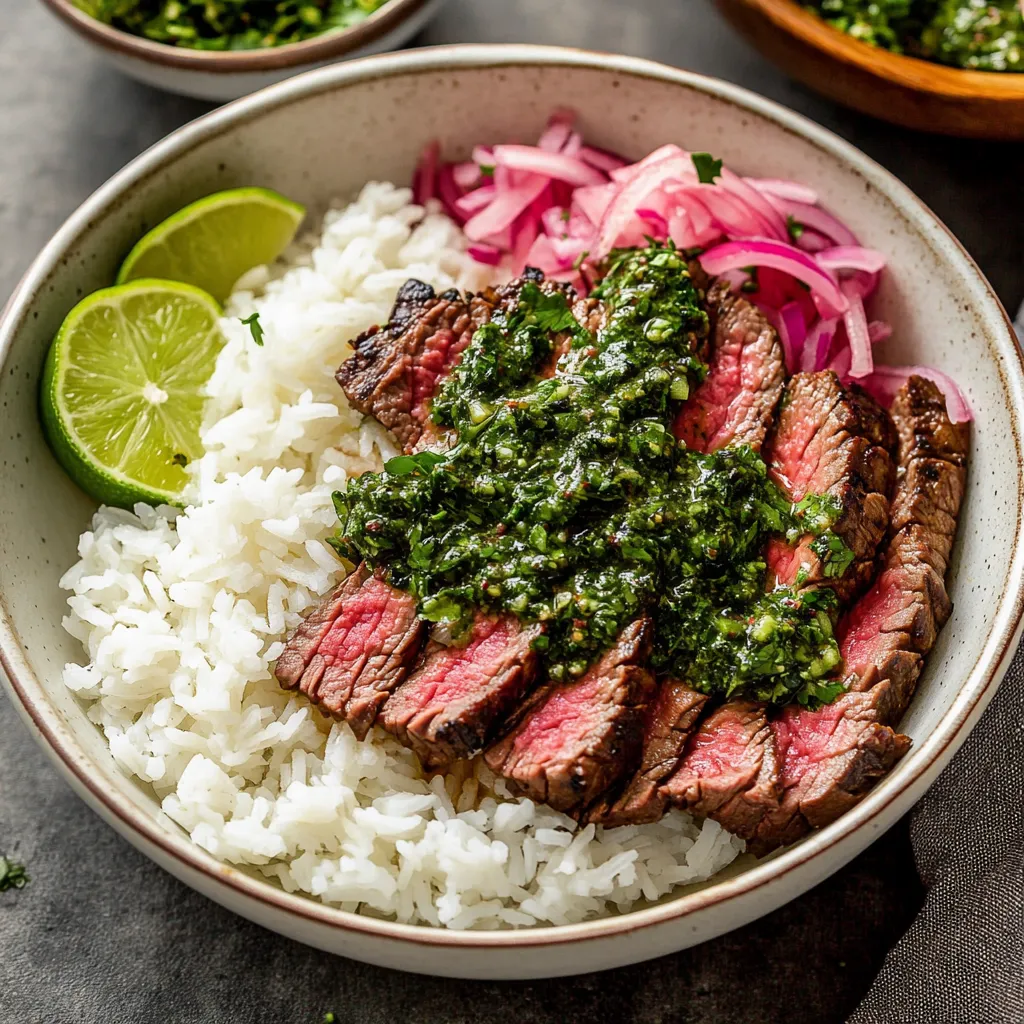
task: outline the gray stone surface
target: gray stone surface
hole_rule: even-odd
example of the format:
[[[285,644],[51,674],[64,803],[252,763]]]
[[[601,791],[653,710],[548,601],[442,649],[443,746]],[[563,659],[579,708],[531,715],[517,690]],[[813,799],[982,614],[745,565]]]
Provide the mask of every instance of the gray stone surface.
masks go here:
[[[0,1024],[316,1024],[329,1009],[345,1024],[614,1021],[738,1024],[835,1022],[845,1018],[922,902],[904,826],[898,826],[836,877],[762,921],[703,946],[644,966],[570,980],[524,984],[479,984],[418,978],[333,958],[262,931],[197,896],[140,856],[79,803],[36,748],[4,697],[0,697],[0,848],[27,861],[34,881],[25,891],[0,895]],[[730,79],[796,108],[848,138],[893,170],[925,199],[962,239],[1009,305],[1024,291],[1020,252],[1024,206],[1024,146],[959,142],[901,132],[842,110],[793,85],[729,32],[705,0],[453,0],[419,41],[533,41],[629,52]],[[121,77],[65,35],[35,2],[0,0],[0,303],[61,220],[106,178],[145,147],[206,108],[203,104],[155,92]]]

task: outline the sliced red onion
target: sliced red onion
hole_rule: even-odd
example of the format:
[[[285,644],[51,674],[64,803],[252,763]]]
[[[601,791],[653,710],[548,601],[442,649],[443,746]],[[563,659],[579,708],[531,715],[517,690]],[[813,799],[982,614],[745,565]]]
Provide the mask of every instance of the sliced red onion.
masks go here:
[[[753,211],[735,196],[715,185],[678,185],[674,183],[669,186],[669,193],[676,202],[684,204],[688,212],[694,203],[698,203],[710,214],[722,233],[732,238],[760,237],[762,230],[762,223]]]
[[[859,244],[854,234],[841,222],[821,207],[799,202],[785,202],[780,204],[783,211],[797,223],[814,230],[831,239],[835,245],[855,246]]]
[[[588,186],[576,189],[573,194],[573,206],[595,226],[600,224],[609,206],[617,194],[615,185],[605,184],[600,186]]]
[[[761,224],[763,228],[755,233],[788,241],[789,235],[786,220],[770,202],[743,179],[727,168],[723,167],[720,181],[722,189],[733,194],[744,203]]]
[[[874,367],[873,356],[863,301],[853,289],[845,289],[849,306],[842,316],[846,330],[851,358],[849,370],[850,376],[858,379],[870,375]]]
[[[535,208],[536,203],[519,216],[514,225],[511,250],[512,260],[512,273],[516,275],[521,274],[526,265],[529,253],[539,233],[539,218]]]
[[[834,371],[842,380],[848,376],[851,363],[851,350],[847,347],[843,347],[836,355],[829,364],[827,368]]]
[[[488,265],[495,266],[499,265],[502,259],[502,251],[495,246],[482,243],[475,243],[468,246],[467,251],[470,256],[477,262]]]
[[[800,363],[800,369],[804,371],[821,371],[827,366],[829,353],[838,324],[838,319],[819,319],[809,332],[802,351]]]
[[[716,276],[725,271],[749,266],[768,267],[784,272],[805,283],[830,316],[840,315],[848,309],[849,301],[832,276],[815,262],[812,257],[791,245],[771,239],[754,238],[741,241],[730,241],[715,247],[698,258],[708,275]]]
[[[943,393],[946,401],[947,412],[952,422],[957,423],[970,422],[973,418],[973,413],[967,400],[954,380],[943,372],[929,367],[919,366],[906,366],[900,367],[878,366],[871,375],[858,382],[886,407],[890,404],[899,390],[911,376],[918,376],[929,379],[937,385]]]
[[[419,205],[423,205],[430,199],[436,197],[436,186],[437,164],[440,150],[438,141],[432,141],[424,149],[413,175],[413,201]]]
[[[517,216],[539,197],[547,186],[548,180],[540,175],[532,175],[529,182],[503,191],[498,187],[496,197],[488,206],[472,217],[465,226],[464,231],[469,239],[475,241],[485,241],[490,236],[510,226]]]
[[[583,145],[583,140],[581,135],[577,132],[572,132],[567,139],[561,151],[564,156],[580,159],[580,155]]]
[[[817,205],[819,198],[817,193],[812,189],[798,182],[776,179],[769,179],[747,178],[746,181],[754,188],[760,192],[780,199],[812,205]]]
[[[601,221],[595,255],[599,257],[607,254],[617,243],[624,230],[634,218],[636,209],[641,206],[648,197],[665,182],[683,174],[688,164],[692,170],[692,162],[688,157],[676,153],[656,162],[649,163],[621,189],[607,208]]]
[[[559,118],[557,111],[550,120],[548,126],[538,141],[537,148],[552,153],[558,153],[562,151],[572,131],[572,118],[566,119]]]
[[[676,176],[696,183],[698,179],[690,154],[675,144],[666,144],[653,151],[638,162],[610,171],[610,176],[615,182],[626,183],[630,182],[643,173],[650,167],[671,159],[675,161],[678,168]]]
[[[456,210],[467,217],[472,215],[485,207],[497,197],[497,188],[493,185],[487,185],[476,189],[459,198],[455,203]]]
[[[492,167],[495,163],[492,147],[476,146],[472,151],[471,159],[479,167]]]
[[[494,157],[496,165],[557,179],[577,186],[602,184],[605,180],[604,174],[580,160],[557,153],[550,153],[535,147],[519,145],[496,145],[494,149]]]
[[[594,168],[608,173],[626,166],[627,162],[616,154],[583,144],[578,154],[579,158]]]
[[[468,161],[460,163],[454,165],[453,170],[454,179],[457,185],[464,190],[472,189],[480,180],[481,174],[479,166],[475,162]]]
[[[659,239],[666,239],[669,235],[669,229],[668,222],[664,215],[655,209],[643,208],[636,210],[637,216],[642,220],[651,228],[655,237]]]
[[[886,265],[886,257],[881,252],[858,246],[836,246],[816,253],[815,258],[820,265],[832,271],[849,270],[862,271],[869,274],[876,274],[882,271]]]
[[[868,334],[872,345],[878,344],[885,341],[892,335],[893,331],[892,325],[884,321],[871,321],[868,325]]]
[[[455,180],[453,164],[442,164],[437,173],[437,187],[438,195],[445,209],[446,213],[458,223],[463,224],[466,218],[459,210],[457,205],[463,195]]]
[[[777,323],[779,336],[782,343],[787,370],[792,373],[799,367],[801,356],[807,336],[807,331],[803,313],[798,303],[791,302],[781,307],[778,313]]]

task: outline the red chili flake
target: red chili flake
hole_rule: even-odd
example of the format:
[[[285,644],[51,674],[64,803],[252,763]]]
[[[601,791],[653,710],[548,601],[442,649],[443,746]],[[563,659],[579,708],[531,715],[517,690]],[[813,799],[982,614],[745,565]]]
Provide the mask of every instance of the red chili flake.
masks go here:
[[[481,582],[481,589],[486,591],[489,587],[489,583],[486,579]]]
[[[583,489],[588,489],[592,486],[591,485],[589,481],[585,480],[581,482],[581,485]]]
[[[616,534],[612,534],[607,537],[609,544],[617,547],[619,543],[619,539]]]
[[[570,490],[563,491],[563,498],[569,499],[574,496],[574,491]]]
[[[381,528],[380,522],[376,521],[371,521],[366,524],[367,531],[372,532],[378,532]]]
[[[748,618],[748,625],[754,625],[756,620],[757,619],[753,616],[752,616]]]
[[[588,623],[586,619],[579,619],[577,618],[573,620],[573,624],[574,628],[578,629],[582,629],[586,628]]]
[[[495,530],[496,535],[500,537],[505,535],[507,531],[507,526],[503,523],[498,523]]]

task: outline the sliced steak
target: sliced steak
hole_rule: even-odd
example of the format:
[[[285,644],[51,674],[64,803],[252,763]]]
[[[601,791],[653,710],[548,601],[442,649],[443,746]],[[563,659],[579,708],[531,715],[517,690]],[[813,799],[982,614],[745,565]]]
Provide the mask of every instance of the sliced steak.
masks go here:
[[[897,491],[892,506],[891,536],[889,562],[928,564],[943,579],[946,571],[966,482],[966,465],[969,446],[969,424],[954,424],[948,419],[943,394],[932,381],[913,375],[895,397],[891,411],[899,434],[899,471]]]
[[[415,598],[390,586],[363,563],[350,574],[291,635],[274,671],[283,688],[299,689],[319,708],[350,724],[356,735],[363,739],[392,690],[401,683],[419,652],[423,640],[424,624],[418,617]]]
[[[710,714],[689,742],[683,759],[675,773],[662,785],[661,792],[671,803],[689,810],[696,815],[713,818],[734,834],[747,838],[755,832],[761,819],[777,807],[780,789],[775,741],[762,704],[745,700],[734,700],[726,703]]]
[[[950,423],[940,391],[929,381],[913,376],[897,396],[892,409],[900,440],[900,461],[891,528],[882,574],[840,623],[839,638],[850,691],[833,704],[814,712],[787,707],[773,724],[782,758],[784,791],[778,812],[764,820],[753,845],[758,853],[795,840],[810,829],[830,823],[862,797],[877,778],[885,774],[910,746],[910,739],[892,731],[910,703],[924,659],[952,610],[942,578],[947,565],[963,493],[968,442],[967,428]]]
[[[889,524],[889,500],[894,474],[895,429],[888,415],[867,394],[854,385],[843,386],[834,372],[799,373],[789,380],[781,405],[778,420],[767,450],[771,476],[795,503],[809,494],[828,495],[837,501],[841,512],[832,529],[853,553],[853,562],[841,576],[815,550],[810,534],[792,545],[781,539],[770,541],[766,555],[769,586],[795,584],[802,565],[806,567],[805,585],[830,586],[841,600],[848,600],[866,587],[874,574],[876,552]]]
[[[601,798],[587,812],[586,821],[613,827],[657,821],[665,812],[666,801],[659,789],[660,785],[676,768],[690,737],[709,698],[676,679],[666,678],[660,684],[656,695],[649,705],[645,716],[640,769],[621,788]]]
[[[373,416],[393,433],[405,451],[410,451],[416,446],[429,415],[429,403],[441,379],[456,362],[477,328],[491,319],[495,305],[493,294],[464,299],[455,289],[436,296],[432,287],[411,279],[399,290],[389,322],[383,329],[373,327],[352,342],[354,353],[338,370],[337,379],[353,407],[365,414]]]
[[[813,712],[795,705],[787,706],[771,724],[781,765],[782,791],[778,806],[765,815],[753,836],[748,836],[748,849],[760,856],[781,845],[795,841],[811,829],[831,823],[863,797],[877,779],[885,775],[910,747],[910,740],[880,722],[890,701],[889,683],[882,681],[866,692],[849,692],[833,703]]]
[[[538,624],[524,629],[512,616],[496,617],[479,614],[475,621],[467,645],[459,647],[430,642],[418,667],[392,695],[381,717],[381,724],[417,752],[427,769],[441,768],[458,759],[469,757],[482,750],[496,726],[519,704],[534,681],[538,657],[532,645],[543,630]]]
[[[732,444],[748,444],[760,451],[783,388],[785,377],[784,355],[777,333],[760,310],[741,295],[732,294],[728,281],[720,280],[711,288],[707,298],[713,348],[708,375],[680,410],[674,428],[675,435],[694,451],[711,452]]]
[[[654,694],[654,678],[643,666],[650,652],[653,632],[652,620],[643,618],[625,628],[614,646],[573,683],[545,685],[521,710],[510,733],[487,750],[485,759],[491,769],[507,778],[521,793],[564,812],[575,811],[587,806],[640,760],[645,709]]]

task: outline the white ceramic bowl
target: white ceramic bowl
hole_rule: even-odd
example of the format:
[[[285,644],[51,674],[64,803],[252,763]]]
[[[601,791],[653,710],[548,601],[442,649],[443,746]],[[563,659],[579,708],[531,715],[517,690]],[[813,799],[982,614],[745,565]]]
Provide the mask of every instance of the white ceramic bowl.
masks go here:
[[[297,74],[346,59],[356,58],[399,48],[421,30],[439,9],[444,0],[392,0],[354,27],[271,49],[239,51],[201,51],[159,43],[112,28],[87,15],[70,0],[43,0],[47,7],[76,35],[122,72],[156,88],[217,102],[236,99]]]
[[[486,978],[541,977],[613,967],[677,950],[741,925],[803,892],[846,863],[909,809],[943,768],[978,719],[1009,663],[1021,627],[1024,554],[1020,533],[1024,373],[1008,320],[986,280],[952,236],[900,182],[849,145],[797,115],[730,85],[638,60],[548,48],[467,46],[416,51],[339,65],[285,83],[205,117],[149,150],[81,206],[35,261],[0,320],[0,461],[0,650],[15,703],[36,736],[77,792],[129,841],[188,884],[255,922],[324,949],[384,965],[432,974]],[[212,859],[161,813],[152,794],[123,775],[59,676],[62,664],[82,653],[60,625],[65,603],[56,580],[75,559],[76,540],[94,509],[52,460],[39,429],[35,391],[46,348],[67,310],[84,294],[110,282],[124,253],[144,229],[197,197],[227,186],[258,184],[278,189],[317,210],[372,178],[407,181],[421,146],[437,137],[449,154],[468,154],[471,143],[534,137],[555,104],[575,107],[589,140],[637,158],[667,140],[716,153],[737,170],[772,177],[796,177],[816,188],[867,243],[888,252],[892,264],[879,300],[879,313],[897,325],[885,353],[894,361],[932,363],[957,377],[977,412],[969,485],[950,575],[955,611],[935,648],[903,728],[915,740],[911,753],[856,808],[830,827],[765,861],[739,860],[724,877],[627,915],[571,926],[494,933],[452,932],[380,921],[331,909]]]

